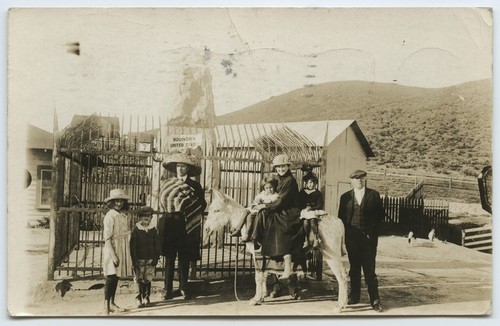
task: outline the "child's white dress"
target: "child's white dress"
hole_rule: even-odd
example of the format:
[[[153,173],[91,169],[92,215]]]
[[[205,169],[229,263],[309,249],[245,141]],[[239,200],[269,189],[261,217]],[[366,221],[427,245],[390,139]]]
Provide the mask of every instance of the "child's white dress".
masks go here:
[[[258,210],[255,210],[254,207],[261,204],[267,204],[275,201],[278,199],[279,195],[278,193],[269,194],[264,190],[263,189],[254,199],[254,200],[249,208],[247,208],[250,212],[250,213],[254,214],[258,212]]]
[[[113,255],[111,249],[107,244],[104,244],[102,261],[103,273],[106,276],[115,274],[119,277],[132,275],[132,264],[129,245],[131,233],[129,229],[130,221],[130,217],[113,209],[111,209],[105,216],[103,221],[104,227],[103,236],[103,240],[111,239],[111,242],[114,248],[119,261],[118,267],[113,264]]]

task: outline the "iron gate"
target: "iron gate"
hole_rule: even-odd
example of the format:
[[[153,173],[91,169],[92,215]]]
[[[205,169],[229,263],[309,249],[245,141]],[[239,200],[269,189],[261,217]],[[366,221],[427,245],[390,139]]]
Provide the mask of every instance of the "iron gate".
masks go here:
[[[103,240],[102,235],[103,219],[107,210],[103,202],[113,188],[123,188],[130,197],[131,229],[137,221],[137,208],[149,204],[159,213],[159,205],[153,201],[153,193],[159,190],[161,177],[168,177],[169,172],[162,168],[161,161],[171,148],[173,136],[186,135],[195,135],[201,150],[202,173],[199,180],[205,190],[217,187],[246,207],[258,193],[260,182],[264,174],[270,171],[270,162],[273,156],[285,151],[290,153],[295,162],[319,162],[322,154],[321,149],[286,129],[260,130],[255,126],[241,133],[223,125],[215,128],[195,128],[161,125],[152,119],[141,121],[138,116],[132,124],[132,117],[127,121],[93,115],[71,125],[60,133],[56,133],[53,163],[53,181],[51,231],[48,275],[49,279],[60,276],[89,277],[101,275],[102,252]],[[201,234],[201,260],[191,263],[191,277],[204,278],[222,278],[230,276],[237,266],[240,273],[252,273],[253,266],[251,258],[227,231],[205,239]],[[163,263],[161,260],[156,270],[156,277],[163,277]],[[293,171],[299,181],[302,177],[302,171],[295,166]],[[314,169],[321,179],[321,169],[318,163]],[[211,202],[210,193],[206,191],[206,201]],[[130,125],[126,133],[122,127]]]

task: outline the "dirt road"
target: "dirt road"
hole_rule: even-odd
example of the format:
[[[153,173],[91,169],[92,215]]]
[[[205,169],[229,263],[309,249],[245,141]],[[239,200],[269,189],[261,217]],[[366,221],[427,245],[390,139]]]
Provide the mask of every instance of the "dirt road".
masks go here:
[[[279,298],[266,300],[262,305],[249,306],[248,301],[253,295],[254,284],[252,279],[240,277],[237,281],[237,294],[240,301],[236,299],[233,285],[234,279],[210,282],[201,280],[193,282],[196,298],[187,302],[179,297],[169,301],[161,301],[162,282],[154,282],[152,299],[153,306],[140,309],[134,307],[134,284],[130,281],[121,281],[117,294],[117,302],[128,310],[119,316],[266,316],[270,315],[281,316],[395,316],[482,315],[491,313],[492,285],[492,256],[451,244],[423,239],[418,239],[415,245],[409,245],[406,238],[390,236],[380,238],[377,262],[377,273],[379,277],[381,299],[384,310],[381,314],[376,313],[370,308],[365,287],[362,291],[361,303],[348,308],[339,314],[335,309],[337,287],[326,269],[323,282],[310,279],[302,279],[303,299],[297,302],[286,295]],[[15,307],[16,311],[10,310],[17,315],[46,316],[102,316],[103,297],[102,290],[87,290],[91,285],[102,284],[102,279],[72,281],[73,289],[62,298],[54,289],[55,283],[43,281],[47,256],[43,245],[34,241],[28,253],[33,271],[42,271],[32,275],[30,281],[33,285],[23,308]],[[344,258],[344,263],[347,268],[349,263]]]

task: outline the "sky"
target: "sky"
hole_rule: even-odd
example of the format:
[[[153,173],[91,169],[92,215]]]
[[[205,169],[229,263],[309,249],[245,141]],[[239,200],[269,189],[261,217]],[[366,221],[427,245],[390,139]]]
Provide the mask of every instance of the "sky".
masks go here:
[[[422,87],[444,87],[469,81],[492,78],[492,15],[487,9],[460,8],[422,9],[357,8],[249,9],[232,8],[194,9],[95,9],[22,9],[9,12],[8,43],[9,115],[52,132],[53,114],[56,110],[60,128],[68,124],[74,114],[91,114],[95,112],[118,117],[134,115],[160,117],[161,122],[170,116],[178,101],[178,88],[183,66],[205,64],[211,72],[215,115],[228,113],[309,84],[343,80],[362,80]],[[80,42],[80,56],[68,53],[69,43]],[[223,60],[231,60],[232,74],[226,74]],[[207,53],[208,60],[202,60]]]
[[[214,81],[215,110],[219,115],[303,86],[309,69],[293,71],[293,66],[310,68],[312,58],[320,59],[324,67],[315,73],[315,83],[346,79],[356,79],[425,87],[438,87],[491,77],[491,19],[484,11],[464,10],[447,11],[443,16],[426,14],[418,16],[352,14],[344,17],[332,16],[323,20],[313,16],[305,22],[296,17],[265,18],[263,14],[241,15],[231,9],[231,20],[226,12],[216,19],[208,19],[205,15],[178,23],[184,16],[163,18],[147,15],[138,21],[137,17],[120,17],[115,14],[89,14],[74,16],[67,13],[58,17],[41,15],[28,23],[20,19],[14,42],[7,43],[7,30],[13,31],[13,25],[7,24],[7,9],[11,7],[70,6],[76,7],[141,6],[147,7],[170,6],[247,6],[243,1],[172,1],[150,0],[5,0],[0,3],[3,49],[0,55],[5,63],[9,52],[15,48],[16,55],[9,58],[9,97],[7,101],[7,65],[0,65],[4,77],[2,90],[5,139],[1,146],[5,159],[0,162],[2,193],[7,194],[7,173],[13,174],[12,168],[7,171],[7,149],[8,145],[10,167],[14,166],[18,158],[15,140],[22,134],[25,122],[52,131],[53,111],[57,110],[61,127],[68,123],[73,114],[88,114],[99,111],[103,114],[167,114],[172,104],[181,66],[199,56],[203,47],[208,46],[216,59],[209,62],[213,76],[219,76],[220,60],[239,50],[238,77]],[[498,321],[498,273],[494,273],[494,318],[440,318],[342,319],[342,324],[375,324],[392,325],[440,324],[468,325],[475,322],[495,325]],[[440,7],[500,7],[495,0],[424,0],[416,2],[411,0],[377,0],[376,6],[397,7],[433,6]],[[254,0],[251,6],[304,7],[359,7],[374,6],[373,0],[330,1]],[[89,323],[84,319],[9,319],[4,308],[3,323],[22,325],[60,325]],[[79,57],[66,53],[66,43],[79,40],[86,48]],[[191,320],[182,324],[220,325],[235,322],[231,319]],[[134,319],[94,320],[97,325],[136,324]],[[299,320],[287,319],[286,325],[309,323],[331,325],[331,319]],[[287,70],[273,62],[269,58],[291,62]],[[6,194],[0,202],[0,207],[8,207]],[[166,323],[163,319],[149,320],[150,324]],[[7,253],[5,240],[1,246],[2,256]],[[1,295],[0,304],[6,307],[6,295]],[[7,230],[6,208],[2,226]],[[242,324],[251,324],[251,320],[237,320]],[[495,256],[494,270],[498,270],[498,260]],[[495,45],[499,33],[495,24]],[[247,74],[254,78],[238,78]],[[278,50],[265,52],[266,47]],[[166,56],[177,50],[174,57]],[[285,321],[274,321],[284,326]],[[495,226],[495,237],[499,232]]]

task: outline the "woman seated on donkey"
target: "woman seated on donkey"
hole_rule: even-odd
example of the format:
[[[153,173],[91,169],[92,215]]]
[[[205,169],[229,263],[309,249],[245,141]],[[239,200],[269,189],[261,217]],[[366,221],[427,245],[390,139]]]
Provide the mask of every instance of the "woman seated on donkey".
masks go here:
[[[286,278],[290,276],[292,272],[292,253],[293,255],[293,260],[303,259],[302,243],[303,239],[302,225],[300,221],[300,211],[297,206],[298,186],[297,182],[290,170],[291,162],[289,156],[285,154],[281,154],[276,156],[273,160],[272,165],[276,172],[278,177],[278,184],[276,190],[278,194],[277,200],[267,204],[262,204],[254,209],[259,211],[256,218],[254,231],[252,236],[256,250],[260,249],[263,256],[267,256],[277,260],[283,259],[284,263],[284,273],[282,278]]]

